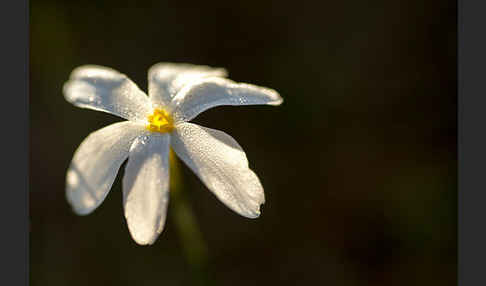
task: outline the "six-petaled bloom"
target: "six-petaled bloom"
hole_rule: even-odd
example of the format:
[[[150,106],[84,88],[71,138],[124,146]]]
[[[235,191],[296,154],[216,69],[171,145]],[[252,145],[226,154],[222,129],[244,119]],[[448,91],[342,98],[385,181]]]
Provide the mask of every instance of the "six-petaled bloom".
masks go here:
[[[122,183],[124,213],[132,237],[139,244],[153,244],[164,228],[169,198],[169,152],[171,147],[180,159],[193,171],[216,197],[232,210],[245,217],[254,218],[260,216],[260,205],[264,203],[264,192],[259,179],[249,167],[245,153],[235,140],[224,132],[204,127],[188,122],[207,109],[222,105],[255,105],[260,104],[279,105],[283,100],[275,90],[248,84],[238,83],[225,78],[227,74],[224,69],[186,64],[160,63],[150,68],[148,75],[148,96],[124,75],[110,68],[91,65],[76,68],[62,89],[66,100],[77,106],[111,113],[128,120],[110,125],[90,134],[79,146],[67,171],[66,184],[66,195],[76,214],[87,215],[100,205],[110,190],[121,164],[128,158]]]

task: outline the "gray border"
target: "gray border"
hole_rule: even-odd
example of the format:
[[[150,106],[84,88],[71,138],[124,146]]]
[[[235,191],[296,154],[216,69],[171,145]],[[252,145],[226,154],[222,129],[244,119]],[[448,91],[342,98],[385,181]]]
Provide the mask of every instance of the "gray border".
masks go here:
[[[485,265],[483,257],[486,252],[486,232],[481,218],[486,216],[486,192],[482,187],[486,171],[482,164],[486,161],[486,136],[482,127],[486,121],[486,73],[480,67],[486,67],[486,41],[485,37],[486,21],[486,2],[474,0],[459,1],[458,10],[458,41],[458,117],[459,123],[458,134],[458,204],[458,241],[459,245],[458,264],[458,285],[486,285]],[[3,119],[2,162],[3,185],[2,192],[2,205],[0,212],[2,219],[2,265],[2,285],[28,285],[28,127],[28,44],[29,40],[28,25],[28,1],[20,1],[4,1],[0,7],[1,14],[0,19],[1,33],[4,40],[1,45],[3,58],[1,72],[2,84],[3,108],[0,118]]]
[[[2,108],[0,115],[2,126],[1,146],[2,154],[0,167],[2,176],[0,217],[1,229],[1,242],[0,255],[2,264],[0,268],[1,278],[1,285],[28,285],[29,281],[28,270],[28,238],[29,232],[28,221],[28,160],[29,156],[28,143],[29,128],[28,103],[29,23],[28,17],[29,13],[28,4],[26,0],[18,1],[2,1],[0,5],[0,33],[2,37],[1,46],[1,68],[0,68]]]
[[[486,116],[486,56],[486,40],[485,36],[486,24],[486,1],[464,0],[458,2],[458,125],[458,223],[458,281],[460,286],[473,285],[486,285],[486,266],[485,262],[486,246],[486,233],[483,219],[486,215],[486,194],[485,185],[486,171],[484,167],[486,160],[486,134],[485,130]]]

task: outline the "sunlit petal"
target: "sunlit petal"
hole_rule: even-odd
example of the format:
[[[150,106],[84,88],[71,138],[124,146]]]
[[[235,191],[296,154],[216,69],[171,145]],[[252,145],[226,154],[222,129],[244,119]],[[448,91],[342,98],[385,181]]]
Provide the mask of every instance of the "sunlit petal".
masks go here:
[[[167,207],[169,199],[169,146],[170,136],[166,134],[157,134],[151,133],[150,136],[143,135],[136,139],[130,149],[130,155],[125,170],[123,181],[123,199],[125,215],[130,233],[132,237],[140,245],[153,244],[163,229],[166,218]]]
[[[66,100],[79,107],[92,109],[110,113],[132,121],[143,121],[152,110],[151,103],[147,95],[142,91],[129,79],[125,75],[106,67],[91,65],[87,65],[76,68],[71,74],[69,81],[64,84],[63,90]]]
[[[214,77],[200,80],[196,83],[188,85],[181,89],[173,100],[174,109],[173,114],[174,120],[179,121],[188,121],[192,119],[202,112],[210,108],[223,105],[260,105],[264,104],[273,105],[277,105],[281,104],[283,100],[275,90],[244,83],[237,83],[227,79]]]
[[[216,196],[221,201],[231,209],[243,216],[251,218],[257,218],[260,214],[260,205],[264,203],[264,194],[262,186],[258,178],[253,171],[249,169],[247,159],[243,150],[233,138],[221,131],[207,128],[191,123],[182,123],[177,126],[171,137],[171,145],[176,153],[193,171]]]
[[[151,67],[148,74],[149,92],[149,96],[153,103],[156,105],[170,109],[172,99],[182,87],[195,81],[202,78],[211,76],[220,77],[225,77],[227,74],[226,70],[222,68],[214,68],[207,66],[194,65],[190,64],[170,63],[158,63]]]

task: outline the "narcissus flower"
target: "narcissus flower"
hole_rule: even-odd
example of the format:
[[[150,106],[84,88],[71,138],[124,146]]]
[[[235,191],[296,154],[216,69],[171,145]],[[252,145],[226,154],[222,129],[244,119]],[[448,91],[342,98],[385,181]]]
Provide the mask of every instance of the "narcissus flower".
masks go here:
[[[255,105],[260,104],[279,105],[283,100],[275,90],[242,83],[237,83],[225,78],[227,73],[224,69],[185,64],[159,63],[150,68],[148,75],[148,96],[124,75],[110,68],[92,65],[77,67],[63,87],[65,99],[77,106],[111,113],[128,120],[110,125],[90,134],[77,149],[67,172],[66,183],[66,196],[74,211],[80,215],[89,214],[100,205],[107,195],[123,162],[128,158],[122,183],[124,212],[131,236],[139,244],[153,244],[164,228],[169,198],[169,152],[171,147],[180,159],[191,169],[217,198],[236,213],[249,218],[257,218],[260,214],[260,205],[264,203],[264,191],[259,179],[249,167],[245,153],[238,143],[224,132],[204,127],[188,122],[207,109],[222,105]]]

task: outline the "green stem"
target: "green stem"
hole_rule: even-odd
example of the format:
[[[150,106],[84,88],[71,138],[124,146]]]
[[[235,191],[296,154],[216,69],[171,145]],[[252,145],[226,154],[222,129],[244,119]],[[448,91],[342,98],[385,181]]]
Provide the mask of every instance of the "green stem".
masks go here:
[[[206,267],[208,256],[208,249],[203,239],[194,214],[184,191],[180,169],[180,164],[171,148],[170,155],[170,178],[171,200],[171,205],[173,213],[173,219],[178,231],[187,261],[195,273],[201,285],[206,285],[208,281],[206,273]]]

